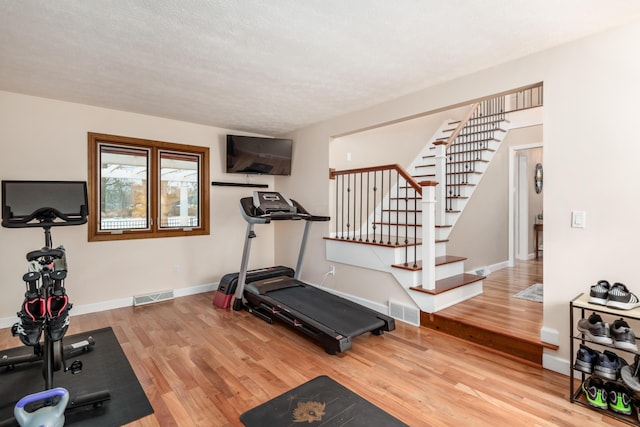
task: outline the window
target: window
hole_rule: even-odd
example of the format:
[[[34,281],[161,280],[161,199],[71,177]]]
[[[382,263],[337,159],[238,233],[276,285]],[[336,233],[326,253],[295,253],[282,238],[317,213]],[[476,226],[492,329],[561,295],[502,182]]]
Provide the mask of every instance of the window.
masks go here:
[[[94,133],[88,133],[89,169],[89,241],[96,241],[195,235],[209,234],[209,194],[207,185],[209,180],[209,148]]]

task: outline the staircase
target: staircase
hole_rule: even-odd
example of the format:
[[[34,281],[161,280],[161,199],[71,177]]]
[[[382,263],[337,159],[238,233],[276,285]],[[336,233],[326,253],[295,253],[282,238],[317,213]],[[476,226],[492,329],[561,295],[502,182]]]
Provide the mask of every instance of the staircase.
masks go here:
[[[482,293],[483,276],[465,273],[465,256],[448,254],[446,246],[450,232],[463,211],[508,130],[508,123],[505,119],[504,98],[493,98],[472,105],[464,118],[458,121],[446,120],[406,170],[395,164],[355,170],[331,172],[336,181],[335,194],[335,233],[326,239],[328,260],[390,273],[423,312],[433,313]]]

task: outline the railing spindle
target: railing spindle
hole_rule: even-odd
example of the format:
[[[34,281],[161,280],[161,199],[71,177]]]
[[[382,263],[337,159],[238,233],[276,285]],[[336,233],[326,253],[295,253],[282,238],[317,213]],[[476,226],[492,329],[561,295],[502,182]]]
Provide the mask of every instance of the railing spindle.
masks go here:
[[[396,180],[397,184],[396,189],[396,199],[395,203],[396,207],[396,218],[400,217],[399,216],[399,202],[400,180],[400,175],[398,171],[396,171]],[[396,232],[395,245],[399,245],[399,230],[400,224],[398,220],[396,223]],[[405,180],[405,184],[404,185],[407,189],[408,192],[408,187]]]

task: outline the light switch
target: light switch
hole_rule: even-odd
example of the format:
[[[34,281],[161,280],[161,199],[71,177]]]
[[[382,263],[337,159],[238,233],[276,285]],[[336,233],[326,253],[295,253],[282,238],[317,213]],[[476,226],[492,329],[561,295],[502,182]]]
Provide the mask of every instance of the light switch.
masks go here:
[[[574,228],[585,228],[586,226],[586,212],[582,211],[572,211],[572,222],[571,226]]]

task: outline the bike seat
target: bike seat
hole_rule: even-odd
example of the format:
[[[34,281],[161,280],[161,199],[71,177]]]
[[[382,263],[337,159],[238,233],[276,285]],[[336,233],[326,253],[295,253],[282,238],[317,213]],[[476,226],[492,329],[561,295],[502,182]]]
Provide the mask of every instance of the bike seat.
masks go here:
[[[64,251],[57,249],[45,248],[39,250],[35,250],[27,253],[26,257],[28,261],[33,261],[42,258],[61,259],[64,255]]]

